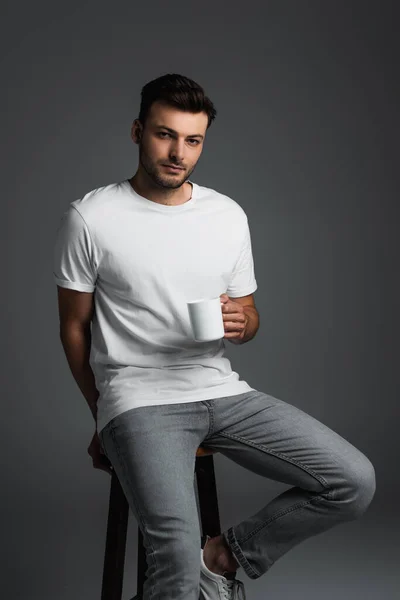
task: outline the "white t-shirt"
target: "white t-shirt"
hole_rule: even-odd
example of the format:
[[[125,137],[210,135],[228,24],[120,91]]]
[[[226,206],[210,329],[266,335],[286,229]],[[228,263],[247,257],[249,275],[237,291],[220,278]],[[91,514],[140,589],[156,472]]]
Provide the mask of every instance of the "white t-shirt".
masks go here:
[[[124,411],[141,406],[198,401],[239,394],[253,389],[233,371],[229,360],[223,356],[226,341],[197,342],[193,339],[187,304],[191,300],[217,297],[224,293],[233,298],[252,294],[257,289],[247,216],[239,204],[229,197],[191,181],[192,193],[190,200],[180,205],[163,205],[142,197],[134,191],[128,180],[91,190],[80,199],[73,201],[63,215],[57,232],[54,253],[54,280],[59,286],[84,292],[94,292],[95,310],[91,326],[92,339],[90,361],[99,393],[97,423],[99,432],[113,418]]]

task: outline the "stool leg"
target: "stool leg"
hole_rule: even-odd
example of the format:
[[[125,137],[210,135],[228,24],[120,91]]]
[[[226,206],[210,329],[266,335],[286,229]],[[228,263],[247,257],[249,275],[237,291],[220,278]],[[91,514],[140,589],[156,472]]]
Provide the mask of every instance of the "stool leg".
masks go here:
[[[207,456],[196,457],[195,470],[196,474],[199,500],[199,508],[203,535],[207,534],[211,537],[215,537],[221,533],[220,518],[219,513],[217,491],[214,466],[214,458],[212,454]]]
[[[138,545],[137,568],[137,596],[134,598],[141,598],[143,594],[143,588],[146,577],[147,564],[146,557],[146,552],[144,544],[143,536],[139,527],[138,530]]]
[[[121,600],[122,596],[124,567],[129,508],[125,495],[114,470],[111,477],[110,495],[106,539],[106,544],[103,573],[101,600]]]

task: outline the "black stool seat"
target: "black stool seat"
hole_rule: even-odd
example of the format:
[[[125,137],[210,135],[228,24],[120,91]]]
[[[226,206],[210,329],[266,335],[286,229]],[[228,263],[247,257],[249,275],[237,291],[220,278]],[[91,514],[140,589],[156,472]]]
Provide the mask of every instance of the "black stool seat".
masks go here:
[[[125,556],[129,511],[129,506],[115,471],[113,470],[111,481],[108,516],[102,585],[101,600],[121,600],[122,596]],[[197,485],[202,535],[216,536],[221,533],[213,455],[217,452],[200,446],[196,453],[195,470]],[[147,568],[146,555],[142,532],[138,526],[137,592],[135,598],[141,598],[143,591],[143,586],[146,578],[145,573]]]

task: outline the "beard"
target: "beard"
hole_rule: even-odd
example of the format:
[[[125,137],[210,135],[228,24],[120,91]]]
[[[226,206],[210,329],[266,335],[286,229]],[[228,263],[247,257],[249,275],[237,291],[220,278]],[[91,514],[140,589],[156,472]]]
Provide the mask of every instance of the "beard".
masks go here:
[[[146,152],[145,148],[143,148],[143,144],[139,144],[139,162],[151,181],[158,187],[166,189],[178,189],[183,185],[194,171],[196,164],[192,166],[192,169],[182,171],[182,174],[172,174],[164,173],[161,166],[153,162],[149,155]],[[167,158],[166,163],[170,162]]]

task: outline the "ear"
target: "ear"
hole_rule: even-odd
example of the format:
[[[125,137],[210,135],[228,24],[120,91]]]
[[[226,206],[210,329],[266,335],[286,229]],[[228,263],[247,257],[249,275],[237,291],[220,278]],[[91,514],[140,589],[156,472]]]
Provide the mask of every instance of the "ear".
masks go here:
[[[135,119],[132,125],[131,130],[131,137],[134,143],[139,144],[141,140],[142,132],[142,126],[139,120]]]

